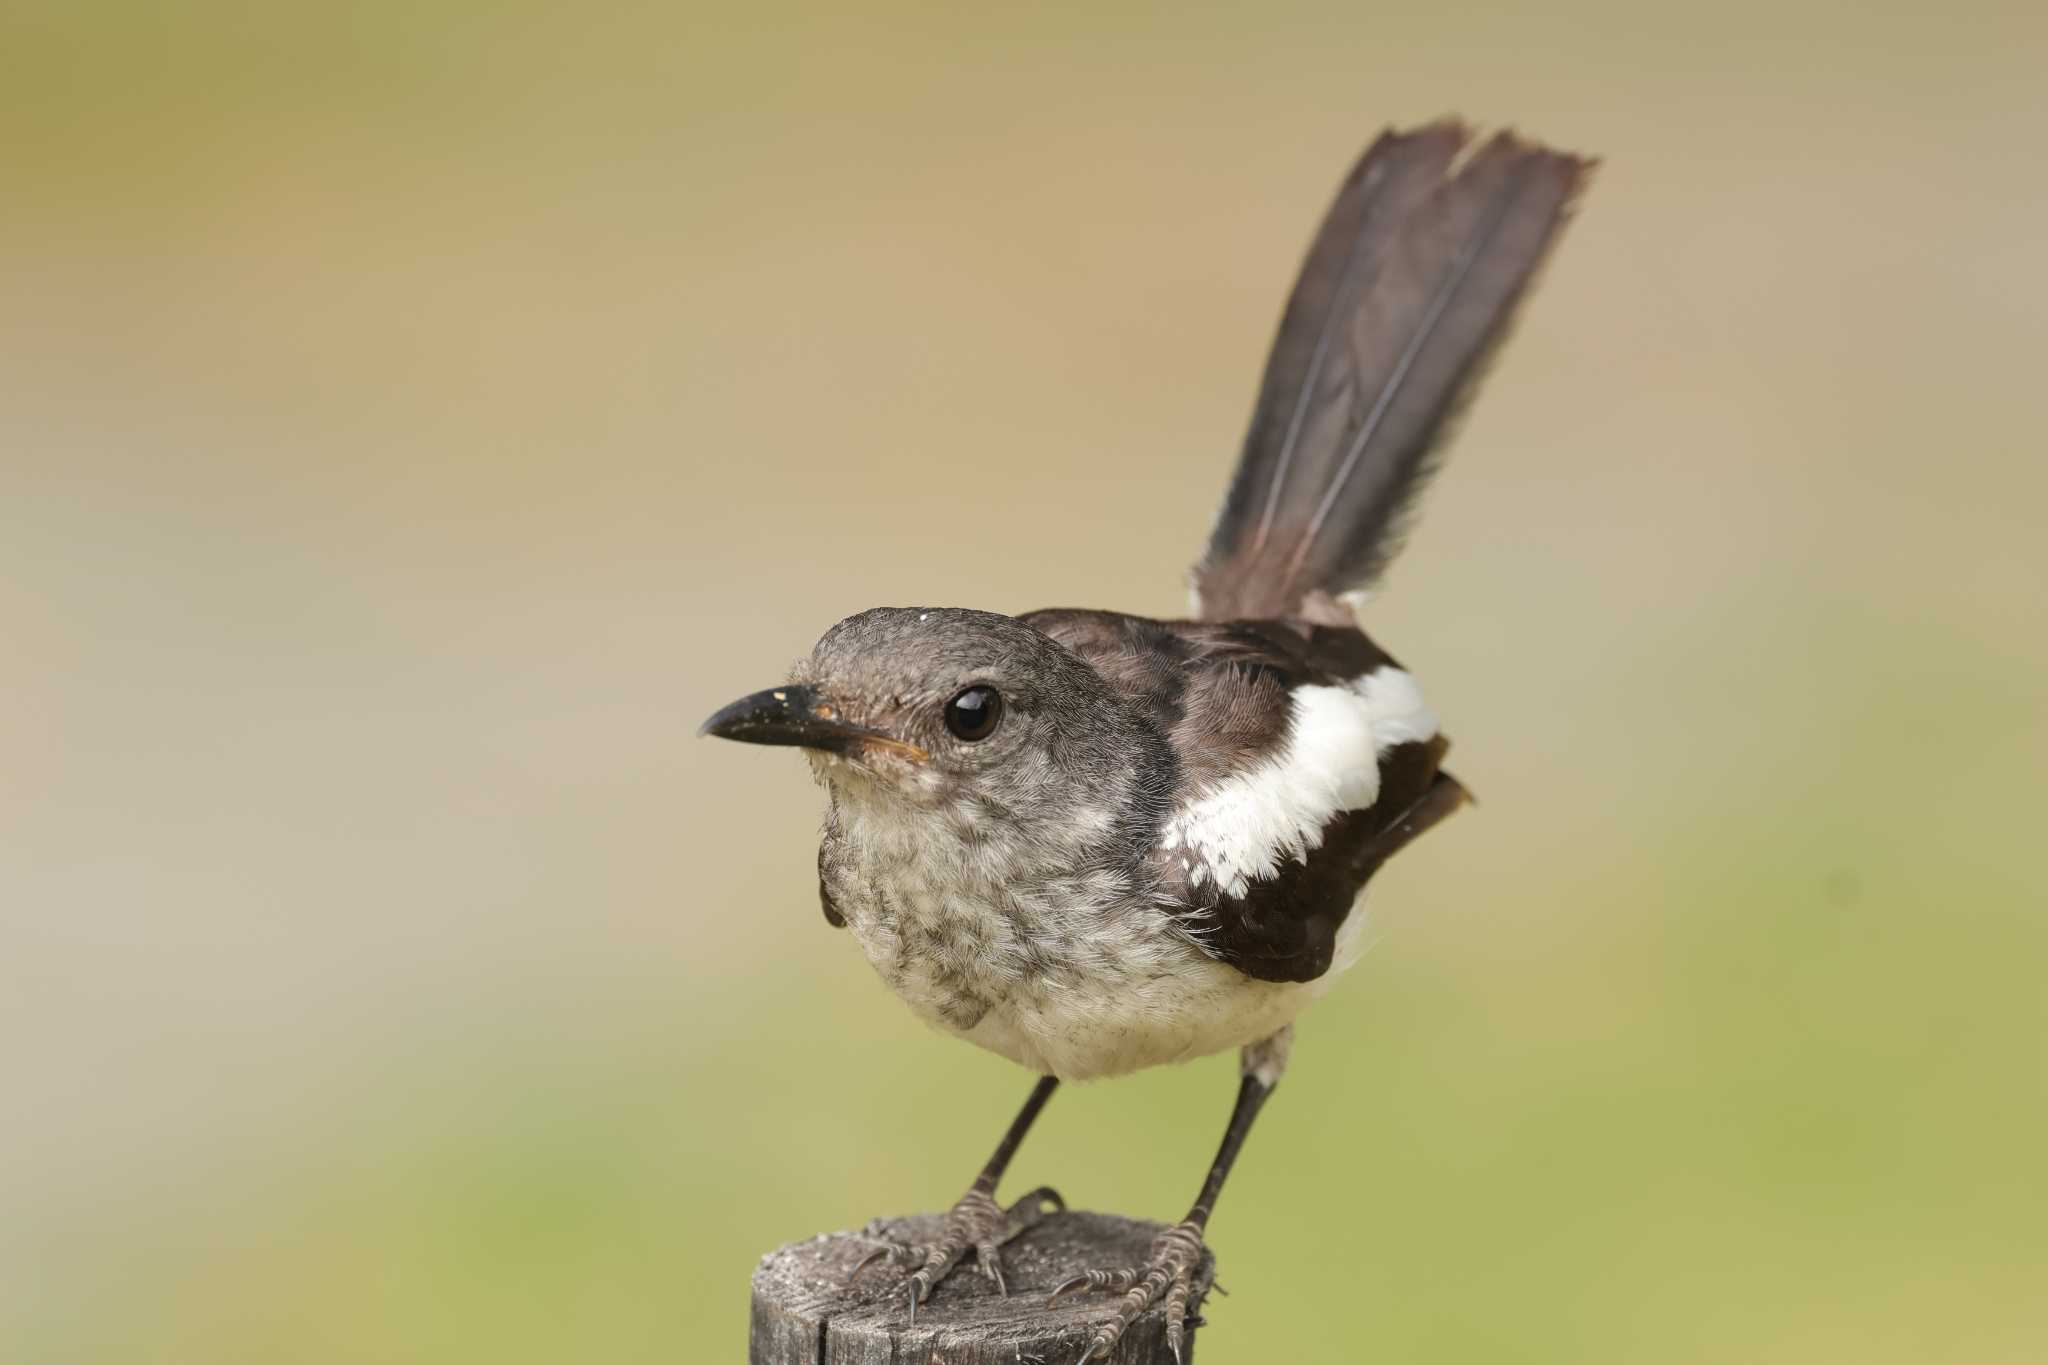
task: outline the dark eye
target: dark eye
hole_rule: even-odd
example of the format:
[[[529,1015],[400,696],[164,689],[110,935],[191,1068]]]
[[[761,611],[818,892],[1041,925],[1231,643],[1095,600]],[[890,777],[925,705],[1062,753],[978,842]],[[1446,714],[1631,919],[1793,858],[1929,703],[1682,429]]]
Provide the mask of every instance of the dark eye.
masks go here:
[[[975,686],[964,690],[948,702],[945,711],[945,723],[951,734],[964,741],[976,741],[986,738],[995,730],[1002,716],[1003,706],[1001,695],[991,687]]]

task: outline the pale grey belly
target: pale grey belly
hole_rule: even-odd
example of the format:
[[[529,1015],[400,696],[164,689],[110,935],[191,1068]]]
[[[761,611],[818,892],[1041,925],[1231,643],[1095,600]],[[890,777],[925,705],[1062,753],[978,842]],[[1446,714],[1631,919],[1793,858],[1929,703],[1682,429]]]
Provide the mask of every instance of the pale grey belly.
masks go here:
[[[1087,889],[1065,884],[1018,893],[940,889],[906,868],[887,878],[870,878],[847,868],[827,880],[849,929],[883,982],[927,1022],[1042,1073],[1073,1079],[1110,1075],[1211,1054],[1265,1038],[1287,1025],[1321,985],[1257,981],[1205,955],[1155,906],[1085,895]]]

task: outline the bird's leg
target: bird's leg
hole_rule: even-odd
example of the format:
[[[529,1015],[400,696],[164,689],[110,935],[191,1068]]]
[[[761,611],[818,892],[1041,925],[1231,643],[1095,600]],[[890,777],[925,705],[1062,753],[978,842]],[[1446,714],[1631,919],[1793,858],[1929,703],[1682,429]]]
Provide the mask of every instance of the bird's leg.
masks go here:
[[[993,1199],[997,1185],[1021,1142],[1059,1082],[1054,1076],[1041,1077],[979,1175],[947,1215],[940,1238],[930,1245],[902,1243],[888,1238],[851,1270],[849,1280],[869,1264],[887,1257],[903,1268],[917,1267],[906,1283],[912,1324],[919,1306],[970,1250],[976,1254],[979,1270],[1007,1296],[998,1248],[1054,1210],[1064,1209],[1062,1197],[1049,1186],[1035,1189],[1005,1209]]]
[[[1050,1302],[1076,1290],[1105,1290],[1124,1294],[1115,1317],[1097,1328],[1075,1365],[1108,1355],[1127,1327],[1162,1299],[1166,1310],[1168,1343],[1177,1361],[1182,1359],[1188,1310],[1196,1271],[1203,1257],[1205,1227],[1224,1183],[1255,1118],[1284,1068],[1290,1032],[1286,1030],[1244,1050],[1244,1069],[1236,1102],[1213,1164],[1187,1217],[1156,1237],[1144,1266],[1091,1270],[1067,1280],[1054,1290]]]

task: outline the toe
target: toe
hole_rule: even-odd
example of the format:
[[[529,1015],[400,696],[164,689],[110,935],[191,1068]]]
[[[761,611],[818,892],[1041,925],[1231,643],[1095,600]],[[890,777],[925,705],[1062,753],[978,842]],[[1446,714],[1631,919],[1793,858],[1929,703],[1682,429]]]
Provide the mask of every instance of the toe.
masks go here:
[[[1083,1272],[1063,1282],[1053,1290],[1047,1301],[1047,1306],[1054,1304],[1063,1296],[1071,1292],[1089,1290],[1108,1290],[1114,1292],[1121,1292],[1128,1289],[1137,1281],[1138,1273],[1134,1270],[1126,1268],[1117,1270],[1091,1270]]]
[[[845,1276],[848,1284],[863,1271],[878,1261],[883,1261],[904,1267],[922,1264],[928,1255],[928,1248],[922,1245],[899,1242],[892,1239],[886,1239],[860,1259]]]
[[[1096,1327],[1080,1360],[1107,1356],[1133,1323],[1156,1305],[1163,1306],[1166,1323],[1166,1342],[1177,1363],[1184,1361],[1195,1275],[1204,1254],[1200,1228],[1190,1221],[1164,1231],[1156,1241],[1145,1266],[1115,1271],[1092,1270],[1074,1276],[1053,1289],[1048,1306],[1072,1291],[1107,1290],[1124,1294],[1113,1317]]]
[[[1029,1192],[1012,1203],[1006,1211],[1006,1218],[1013,1219],[1026,1216],[1033,1222],[1053,1212],[1063,1211],[1066,1207],[1064,1199],[1054,1187],[1042,1186]]]
[[[999,1293],[1005,1298],[1009,1294],[1001,1263],[999,1250],[994,1243],[985,1241],[977,1244],[976,1249],[977,1260],[981,1273],[993,1282]]]
[[[1165,1304],[1167,1342],[1177,1364],[1181,1362],[1188,1302],[1192,1287],[1192,1268],[1183,1268],[1175,1276],[1166,1293]]]

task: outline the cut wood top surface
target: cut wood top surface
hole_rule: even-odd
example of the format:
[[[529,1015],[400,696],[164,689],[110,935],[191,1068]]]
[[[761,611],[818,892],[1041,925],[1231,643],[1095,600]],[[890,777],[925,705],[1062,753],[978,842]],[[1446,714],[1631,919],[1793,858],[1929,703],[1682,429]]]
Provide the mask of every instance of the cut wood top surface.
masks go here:
[[[1097,1325],[1113,1314],[1121,1296],[1100,1292],[1070,1294],[1050,1308],[1045,1300],[1058,1283],[1087,1270],[1142,1265],[1162,1225],[1112,1215],[1070,1211],[1050,1216],[1003,1247],[1007,1299],[980,1273],[971,1256],[934,1290],[910,1327],[904,1288],[907,1271],[879,1261],[848,1284],[849,1271],[879,1243],[864,1233],[840,1232],[791,1244],[765,1256],[753,1276],[750,1363],[757,1365],[1071,1365]],[[1107,1358],[1114,1365],[1171,1365],[1163,1313],[1156,1307],[1134,1323]],[[922,1214],[879,1221],[877,1228],[897,1240],[922,1243],[939,1235],[944,1215]],[[1214,1259],[1206,1256],[1196,1275],[1195,1312],[1214,1280]],[[1186,1357],[1192,1363],[1196,1335],[1192,1313]]]

